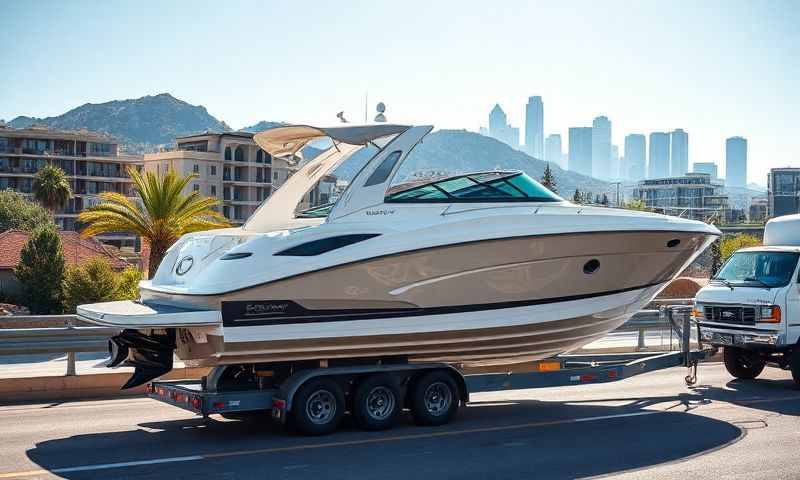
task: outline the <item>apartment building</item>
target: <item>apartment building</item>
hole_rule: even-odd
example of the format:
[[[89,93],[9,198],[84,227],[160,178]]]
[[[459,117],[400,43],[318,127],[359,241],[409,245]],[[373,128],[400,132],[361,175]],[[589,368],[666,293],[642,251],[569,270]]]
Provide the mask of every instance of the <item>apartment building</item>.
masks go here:
[[[139,155],[128,155],[121,152],[117,141],[110,137],[86,130],[74,131],[58,130],[36,125],[22,129],[16,129],[0,124],[0,190],[11,189],[31,197],[33,180],[37,171],[48,164],[59,167],[66,173],[74,195],[64,208],[54,213],[56,223],[63,230],[71,231],[76,230],[76,219],[81,210],[97,203],[99,193],[114,192],[133,197],[134,193],[131,180],[127,174],[127,168],[132,167],[141,170],[144,159]],[[135,237],[122,233],[97,237],[101,241],[121,247],[134,247]]]
[[[691,173],[681,176],[641,180],[633,190],[633,198],[643,201],[646,207],[660,213],[705,221],[716,219],[729,223],[737,222],[743,212],[731,209],[728,197],[725,193],[722,183],[712,179],[710,175],[702,173]]]
[[[220,212],[234,224],[243,224],[260,204],[296,170],[295,164],[297,159],[274,158],[266,152],[260,149],[253,139],[254,134],[246,132],[207,132],[196,135],[177,137],[175,149],[144,155],[144,169],[160,175],[171,169],[182,175],[197,174],[187,187],[188,191],[198,191],[201,195],[218,198],[222,206]]]

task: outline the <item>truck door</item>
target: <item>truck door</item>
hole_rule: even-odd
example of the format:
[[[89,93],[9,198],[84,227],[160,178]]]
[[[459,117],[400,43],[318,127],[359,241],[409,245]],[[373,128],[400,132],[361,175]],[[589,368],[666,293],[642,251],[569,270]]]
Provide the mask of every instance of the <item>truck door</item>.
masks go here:
[[[785,297],[782,293],[777,296],[776,300],[780,302],[782,296],[785,300],[782,310],[785,310],[785,319],[787,344],[795,344],[800,336],[800,272],[795,272],[793,280],[787,287],[785,291]]]

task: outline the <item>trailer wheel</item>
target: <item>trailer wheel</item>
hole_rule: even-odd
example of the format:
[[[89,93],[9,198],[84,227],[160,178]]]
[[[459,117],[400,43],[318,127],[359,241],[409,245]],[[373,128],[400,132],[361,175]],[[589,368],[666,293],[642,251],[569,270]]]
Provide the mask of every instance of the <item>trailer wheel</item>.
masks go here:
[[[459,406],[459,390],[451,375],[443,371],[432,371],[413,382],[410,398],[410,407],[413,418],[418,425],[438,426],[449,422],[455,415]]]
[[[726,369],[734,378],[749,380],[755,379],[764,369],[766,362],[758,354],[739,348],[725,346],[723,353],[723,358]]]
[[[792,351],[790,362],[789,362],[791,374],[794,381],[797,386],[800,387],[800,349],[796,348]]]
[[[387,374],[375,374],[367,377],[359,383],[355,391],[353,402],[353,416],[358,426],[366,430],[382,430],[391,428],[394,424],[401,409],[401,398],[400,391],[393,377]]]
[[[333,379],[323,378],[313,378],[299,388],[293,401],[292,416],[294,425],[300,433],[307,435],[323,435],[335,431],[340,424],[345,408],[344,394],[340,386]]]

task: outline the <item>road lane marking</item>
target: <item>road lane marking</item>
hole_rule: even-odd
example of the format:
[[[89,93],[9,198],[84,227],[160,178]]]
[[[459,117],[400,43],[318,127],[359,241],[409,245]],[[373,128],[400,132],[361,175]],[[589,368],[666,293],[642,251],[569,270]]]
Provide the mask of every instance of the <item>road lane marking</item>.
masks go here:
[[[668,413],[660,410],[646,410],[644,411],[600,416],[548,421],[533,422],[518,424],[424,433],[417,434],[399,435],[388,437],[289,446],[226,452],[176,457],[167,457],[135,461],[56,468],[51,470],[37,470],[17,472],[0,473],[0,479],[19,478],[36,475],[57,474],[75,472],[134,467],[147,465],[206,460],[249,455],[264,454],[359,445],[384,443],[407,440],[437,438],[470,434],[513,430],[569,424]]]

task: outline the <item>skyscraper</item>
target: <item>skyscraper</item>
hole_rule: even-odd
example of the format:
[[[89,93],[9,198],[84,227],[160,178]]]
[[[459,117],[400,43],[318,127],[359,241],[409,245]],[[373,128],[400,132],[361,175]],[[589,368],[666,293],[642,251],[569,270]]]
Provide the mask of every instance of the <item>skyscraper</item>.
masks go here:
[[[627,171],[621,177],[637,181],[645,178],[646,174],[646,139],[644,134],[630,134],[625,137],[624,152],[625,163],[627,167]]]
[[[650,134],[649,145],[649,165],[648,178],[662,178],[669,177],[670,173],[670,134],[665,132],[654,132]]]
[[[696,173],[705,173],[710,175],[712,180],[717,179],[718,175],[718,169],[717,165],[713,162],[695,162],[693,166],[693,171]]]
[[[611,151],[611,123],[606,116],[600,116],[593,119],[592,134],[592,176],[599,179],[611,179],[610,161]]]
[[[726,186],[745,187],[747,183],[747,141],[744,137],[730,137],[726,141],[726,182]]]
[[[530,155],[538,159],[544,159],[544,144],[543,121],[543,103],[540,96],[530,96],[526,108],[525,131],[525,151]]]
[[[688,173],[689,168],[688,155],[688,133],[681,129],[676,129],[670,133],[671,144],[670,175],[673,176],[682,176]]]
[[[508,124],[506,115],[502,108],[497,103],[489,114],[489,132],[493,137],[495,133],[502,132],[506,128]]]
[[[488,132],[490,137],[494,138],[510,146],[515,149],[519,149],[519,129],[515,128],[508,124],[506,114],[498,104],[496,104],[489,114],[489,128]]]
[[[562,143],[560,134],[550,134],[545,141],[545,152],[544,159],[548,162],[558,165],[563,168],[567,168],[562,163]]]
[[[583,174],[592,176],[592,127],[571,127],[569,131],[568,169]]]
[[[621,177],[620,161],[619,152],[619,146],[611,144],[610,155],[609,159],[610,167],[610,177],[615,180],[619,180]]]

